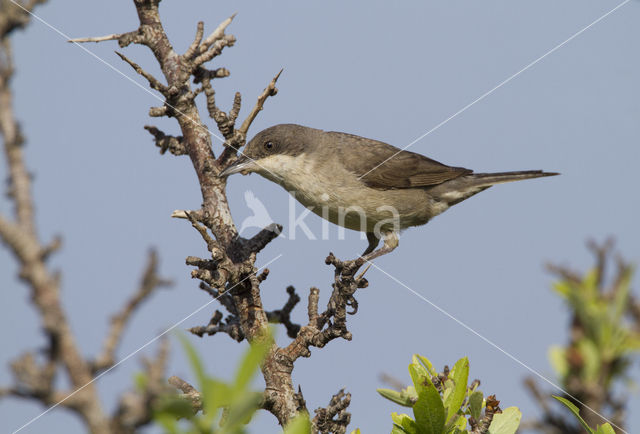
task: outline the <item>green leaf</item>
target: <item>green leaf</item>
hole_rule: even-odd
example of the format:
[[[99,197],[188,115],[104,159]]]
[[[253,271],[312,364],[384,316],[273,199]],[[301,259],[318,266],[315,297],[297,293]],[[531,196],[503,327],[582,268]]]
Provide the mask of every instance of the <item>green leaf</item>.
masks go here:
[[[181,432],[178,427],[178,423],[177,419],[173,416],[167,413],[154,413],[153,418],[154,422],[158,423],[159,425],[163,427],[165,432],[171,434],[177,434]]]
[[[181,343],[196,377],[198,384],[198,388],[201,394],[203,405],[203,409],[206,414],[208,419],[212,420],[215,418],[217,407],[215,404],[215,394],[213,384],[210,378],[206,375],[203,364],[195,348],[185,336],[181,333],[176,333],[177,336]]]
[[[517,407],[509,407],[501,413],[494,415],[491,425],[489,427],[489,434],[514,434],[519,426],[522,414]]]
[[[475,390],[470,396],[469,399],[469,407],[471,416],[479,422],[481,414],[483,402],[483,392]]]
[[[400,392],[390,389],[380,388],[376,389],[379,394],[385,398],[405,407],[412,407],[414,403],[417,396],[412,401],[412,397],[405,391]]]
[[[611,304],[613,311],[613,317],[616,322],[619,322],[627,310],[630,300],[629,296],[631,288],[631,282],[634,270],[633,267],[626,267],[622,273],[622,275],[619,281],[614,294],[614,298]]]
[[[451,427],[450,430],[453,428],[453,432],[456,433],[462,433],[466,432],[467,422],[467,418],[463,415],[458,415]]]
[[[454,387],[453,391],[444,399],[444,406],[447,411],[447,418],[446,422],[449,422],[457,413],[461,406],[466,394],[469,369],[469,362],[467,357],[464,357],[457,361],[448,378],[453,381]]]
[[[419,364],[414,363],[408,366],[410,375],[412,379],[413,384],[417,394],[420,395],[421,391],[425,390],[426,384],[431,382],[426,370]]]
[[[177,396],[167,396],[162,399],[154,413],[154,419],[156,418],[160,419],[164,416],[169,416],[172,420],[183,419],[193,419],[193,409],[190,403],[185,400],[180,398]]]
[[[349,434],[361,434],[361,430],[358,428],[354,430]]]
[[[392,430],[392,434],[400,434],[404,433],[411,434],[418,434],[418,429],[416,423],[409,415],[405,414],[399,414],[394,411],[391,415],[394,426]]]
[[[418,395],[418,399],[413,407],[414,416],[418,427],[419,434],[439,434],[443,433],[445,422],[445,411],[443,402],[439,393],[429,378],[424,375],[427,372],[413,364],[409,366],[410,374],[414,383]]]
[[[407,386],[406,388],[401,391],[401,393],[405,394],[407,396],[414,402],[417,400],[418,396],[416,390],[414,386]]]
[[[272,341],[270,338],[264,338],[258,342],[254,341],[251,345],[243,358],[237,371],[234,383],[234,390],[239,393],[243,392],[259,368],[260,364],[264,359],[271,345]]]
[[[578,347],[580,354],[583,358],[584,366],[582,370],[583,381],[594,381],[598,379],[601,373],[600,350],[593,341],[586,339],[580,339],[578,343]]]
[[[228,407],[228,413],[223,425],[223,428],[220,432],[220,434],[228,432],[229,433],[235,433],[239,431],[242,426],[250,422],[251,419],[258,409],[261,402],[262,402],[264,396],[262,393],[254,392],[252,393],[247,393],[242,397],[234,401],[232,405]]]
[[[587,291],[585,295],[592,296],[597,294],[598,288],[597,284],[599,277],[599,272],[597,268],[593,268],[587,272],[582,281],[581,285],[585,291]]]
[[[548,355],[551,364],[553,368],[556,373],[560,378],[564,378],[567,374],[569,370],[569,366],[566,357],[566,351],[564,347],[558,345],[554,345],[550,347]]]
[[[146,374],[142,372],[138,372],[134,374],[134,383],[137,389],[137,390],[142,391],[146,390],[148,381],[148,378]]]
[[[391,434],[413,434],[417,431],[409,431],[402,427],[402,426],[395,424],[393,424],[391,432]]]
[[[202,386],[206,378],[206,376],[203,365],[200,358],[197,353],[194,346],[190,342],[185,335],[181,333],[177,333],[176,335],[181,343],[185,352],[187,356],[192,369],[196,375],[197,380],[199,386]]]
[[[409,368],[413,383],[417,393],[419,393],[419,389],[421,388],[422,383],[426,380],[430,380],[431,376],[427,369],[420,363],[416,356],[414,356],[411,364]],[[413,368],[414,373],[415,371],[416,378],[414,378],[414,374],[411,374]]]
[[[567,281],[561,281],[553,283],[552,288],[560,295],[565,298],[569,298],[568,297],[571,292],[572,291],[571,286]]]
[[[615,434],[615,432],[611,425],[608,423],[603,424],[605,425],[598,426],[597,431],[596,429],[596,434]]]
[[[442,389],[441,394],[443,402],[447,402],[448,401],[455,390],[454,382],[452,379],[453,371],[451,371],[448,378],[441,383],[441,387]],[[446,403],[445,405],[445,410],[446,408]],[[447,418],[448,420],[448,415]]]
[[[417,363],[419,361],[427,371],[431,377],[436,376],[438,376],[438,373],[434,368],[432,364],[427,358],[417,354],[416,353],[413,357],[413,363]]]
[[[311,434],[311,425],[308,413],[306,412],[301,412],[288,424],[284,430],[283,434]],[[357,431],[359,434],[359,430],[355,430],[352,434]]]
[[[596,432],[591,428],[587,424],[582,418],[579,413],[579,409],[570,401],[562,397],[553,395],[551,396],[562,403],[575,415],[578,420],[582,425],[589,433],[593,434]]]

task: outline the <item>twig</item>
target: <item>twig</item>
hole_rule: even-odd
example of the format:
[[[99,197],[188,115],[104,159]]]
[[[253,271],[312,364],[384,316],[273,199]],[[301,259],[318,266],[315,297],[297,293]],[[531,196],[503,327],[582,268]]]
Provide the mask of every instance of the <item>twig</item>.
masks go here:
[[[173,283],[169,280],[158,277],[158,259],[156,250],[150,250],[147,264],[138,289],[125,305],[122,311],[112,317],[111,322],[111,327],[104,342],[102,351],[93,364],[93,369],[95,373],[113,366],[115,362],[115,352],[122,339],[122,335],[132,315],[135,311],[144,301],[148,299],[155,290],[159,288],[171,286]]]
[[[258,114],[263,108],[265,102],[269,96],[275,96],[277,93],[276,83],[283,70],[282,68],[271,81],[267,87],[263,91],[261,95],[259,96],[255,105],[241,126],[238,130],[240,133],[246,137],[246,135],[250,126],[257,116]]]
[[[219,25],[202,43],[200,46],[200,53],[204,52],[214,43],[221,39],[224,35],[225,30],[231,23],[237,14],[235,13],[221,23]]]
[[[242,100],[239,93],[235,94],[231,109],[226,113],[217,107],[211,79],[230,75],[227,69],[208,70],[202,66],[235,43],[235,37],[224,33],[235,15],[222,22],[209,36],[204,37],[204,25],[199,22],[193,41],[182,57],[175,52],[163,28],[158,11],[159,0],[135,1],[140,24],[137,30],[117,38],[121,47],[133,42],[147,46],[156,58],[166,81],[165,86],[133,62],[123,57],[134,69],[148,80],[151,87],[160,90],[167,99],[164,106],[150,109],[150,116],[174,116],[181,128],[181,137],[169,138],[158,130],[150,130],[161,149],[177,149],[188,154],[197,175],[202,196],[202,207],[194,213],[183,211],[173,213],[173,217],[189,219],[207,245],[211,259],[189,256],[185,263],[196,268],[191,275],[206,284],[202,288],[212,296],[218,297],[230,313],[225,319],[219,311],[215,313],[207,326],[191,329],[200,334],[211,334],[223,331],[240,339],[245,339],[251,344],[268,336],[268,319],[282,321],[294,340],[287,348],[279,348],[270,337],[270,347],[261,368],[265,382],[264,408],[272,412],[283,427],[306,408],[302,393],[294,388],[291,376],[294,361],[299,357],[308,355],[310,346],[322,347],[331,340],[339,337],[350,339],[351,335],[346,326],[346,315],[357,310],[355,291],[368,285],[363,276],[354,276],[363,263],[357,260],[341,262],[334,258],[335,271],[332,295],[325,311],[318,314],[318,289],[312,289],[309,298],[309,324],[301,328],[290,322],[290,312],[299,299],[291,288],[288,302],[278,311],[267,313],[262,304],[259,285],[267,276],[266,272],[256,275],[255,259],[257,254],[283,229],[277,225],[265,229],[250,240],[240,238],[231,216],[225,191],[226,180],[216,176],[228,161],[246,141],[248,130],[269,97],[277,93],[276,83],[282,70],[271,80],[240,127],[236,128]],[[225,138],[224,149],[217,161],[214,156],[211,138],[203,126],[195,98],[201,92],[206,95],[208,112]],[[343,432],[349,419],[345,409],[351,397],[340,391],[323,414],[322,423],[336,426],[337,432]],[[171,382],[194,398],[198,397],[194,388],[178,378]],[[191,77],[196,85],[202,83],[200,88],[191,90]]]
[[[115,53],[124,61],[130,65],[137,73],[145,78],[149,83],[150,87],[164,94],[168,92],[169,88],[163,84],[151,74],[142,69],[139,65],[128,58],[123,54],[117,51]]]
[[[200,392],[197,391],[196,388],[187,382],[176,376],[173,376],[168,379],[168,383],[183,392],[180,397],[187,400],[191,403],[194,414],[201,410],[202,410],[202,398]]]
[[[169,350],[169,341],[166,336],[161,339],[157,354],[153,359],[143,359],[144,372],[145,380],[142,387],[139,383],[136,388],[122,395],[119,401],[117,409],[111,421],[111,432],[133,434],[139,431],[140,427],[152,421],[153,415],[153,410],[160,398],[172,392],[172,388],[165,382]]]
[[[155,138],[156,146],[160,148],[160,153],[164,155],[168,149],[171,154],[178,156],[188,154],[184,142],[184,138],[181,136],[175,136],[167,135],[156,127],[147,125],[144,128]]]
[[[331,398],[329,405],[325,408],[319,408],[315,410],[316,414],[312,422],[313,428],[312,432],[317,433],[328,433],[345,434],[352,415],[345,410],[349,406],[351,399],[351,393],[345,393],[343,388]]]
[[[196,34],[194,40],[187,50],[183,56],[186,59],[191,59],[196,53],[202,40],[204,32],[204,22],[200,20],[197,24]]]
[[[335,266],[333,290],[325,311],[319,315],[318,310],[319,289],[312,288],[309,296],[308,309],[309,323],[301,328],[293,342],[286,347],[285,352],[289,358],[293,361],[300,357],[307,357],[311,356],[310,347],[322,348],[331,341],[337,338],[342,338],[349,341],[353,338],[347,328],[346,321],[347,314],[353,314],[357,312],[358,304],[354,296],[356,290],[367,286],[366,279],[354,277],[362,263],[355,261],[340,261],[331,253],[326,259],[326,263]],[[347,311],[348,306],[352,308],[351,312]]]
[[[273,223],[265,227],[260,232],[244,243],[244,247],[251,253],[258,253],[263,249],[273,240],[278,237],[281,233],[283,228],[280,224]]]
[[[107,416],[101,407],[99,396],[95,387],[89,362],[84,358],[78,346],[60,299],[60,282],[59,273],[48,270],[45,260],[52,249],[40,242],[36,230],[30,176],[25,165],[22,146],[24,139],[13,113],[12,95],[9,83],[13,73],[12,49],[8,38],[12,31],[27,24],[30,17],[27,12],[42,1],[34,0],[21,7],[5,2],[0,3],[0,14],[3,18],[0,29],[0,133],[3,137],[5,153],[7,159],[10,187],[10,197],[14,204],[14,222],[4,216],[0,217],[0,238],[8,245],[20,267],[20,276],[29,287],[32,302],[37,309],[43,328],[48,339],[47,359],[42,368],[31,358],[21,358],[14,366],[15,381],[21,386],[9,390],[20,391],[22,395],[31,397],[51,406],[51,400],[59,398],[60,394],[53,388],[52,381],[57,364],[66,371],[71,387],[78,392],[64,404],[75,411],[86,422],[88,430],[98,434],[109,433]]]
[[[92,42],[96,43],[101,42],[112,40],[117,40],[121,38],[124,34],[112,34],[108,35],[95,37],[84,37],[71,39],[66,42],[73,43],[85,43]]]
[[[296,294],[294,286],[288,286],[287,291],[289,297],[283,308],[278,310],[267,312],[267,317],[270,323],[279,323],[284,325],[290,338],[295,338],[300,330],[300,325],[292,322],[290,316],[292,311],[300,300],[300,297]]]

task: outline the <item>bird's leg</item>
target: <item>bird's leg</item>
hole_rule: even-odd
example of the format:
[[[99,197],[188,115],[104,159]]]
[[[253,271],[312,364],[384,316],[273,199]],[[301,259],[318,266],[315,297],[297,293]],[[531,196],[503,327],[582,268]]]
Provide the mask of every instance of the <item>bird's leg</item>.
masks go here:
[[[377,246],[378,246],[380,239],[375,233],[371,232],[366,233],[368,244],[369,242],[368,246],[361,256],[365,256],[374,251]]]
[[[397,247],[399,243],[398,234],[395,232],[387,232],[383,234],[384,244],[380,249],[371,252],[363,255],[361,258],[365,261],[370,261],[376,258],[391,252]]]

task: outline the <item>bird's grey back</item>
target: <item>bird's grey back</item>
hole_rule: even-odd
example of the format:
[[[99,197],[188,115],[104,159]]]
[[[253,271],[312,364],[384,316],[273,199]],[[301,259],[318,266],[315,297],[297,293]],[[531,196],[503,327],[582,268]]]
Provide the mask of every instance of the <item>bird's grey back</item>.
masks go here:
[[[346,133],[320,130],[295,124],[280,124],[261,131],[253,140],[258,144],[272,140],[282,146],[280,153],[294,157],[306,153],[314,153],[317,157],[333,159],[338,158],[346,169],[356,175],[369,187],[383,189],[391,189],[429,187],[471,173],[469,169],[448,166],[419,154],[399,149],[389,144],[380,141]]]

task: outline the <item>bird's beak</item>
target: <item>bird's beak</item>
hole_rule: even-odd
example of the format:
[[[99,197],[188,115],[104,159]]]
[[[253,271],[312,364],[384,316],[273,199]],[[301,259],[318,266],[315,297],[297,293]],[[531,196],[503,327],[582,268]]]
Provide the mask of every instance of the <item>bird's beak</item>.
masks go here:
[[[240,155],[232,164],[226,167],[223,171],[219,173],[218,177],[226,177],[232,174],[240,172],[250,172],[254,171],[256,165],[254,161],[248,157],[244,155]]]

